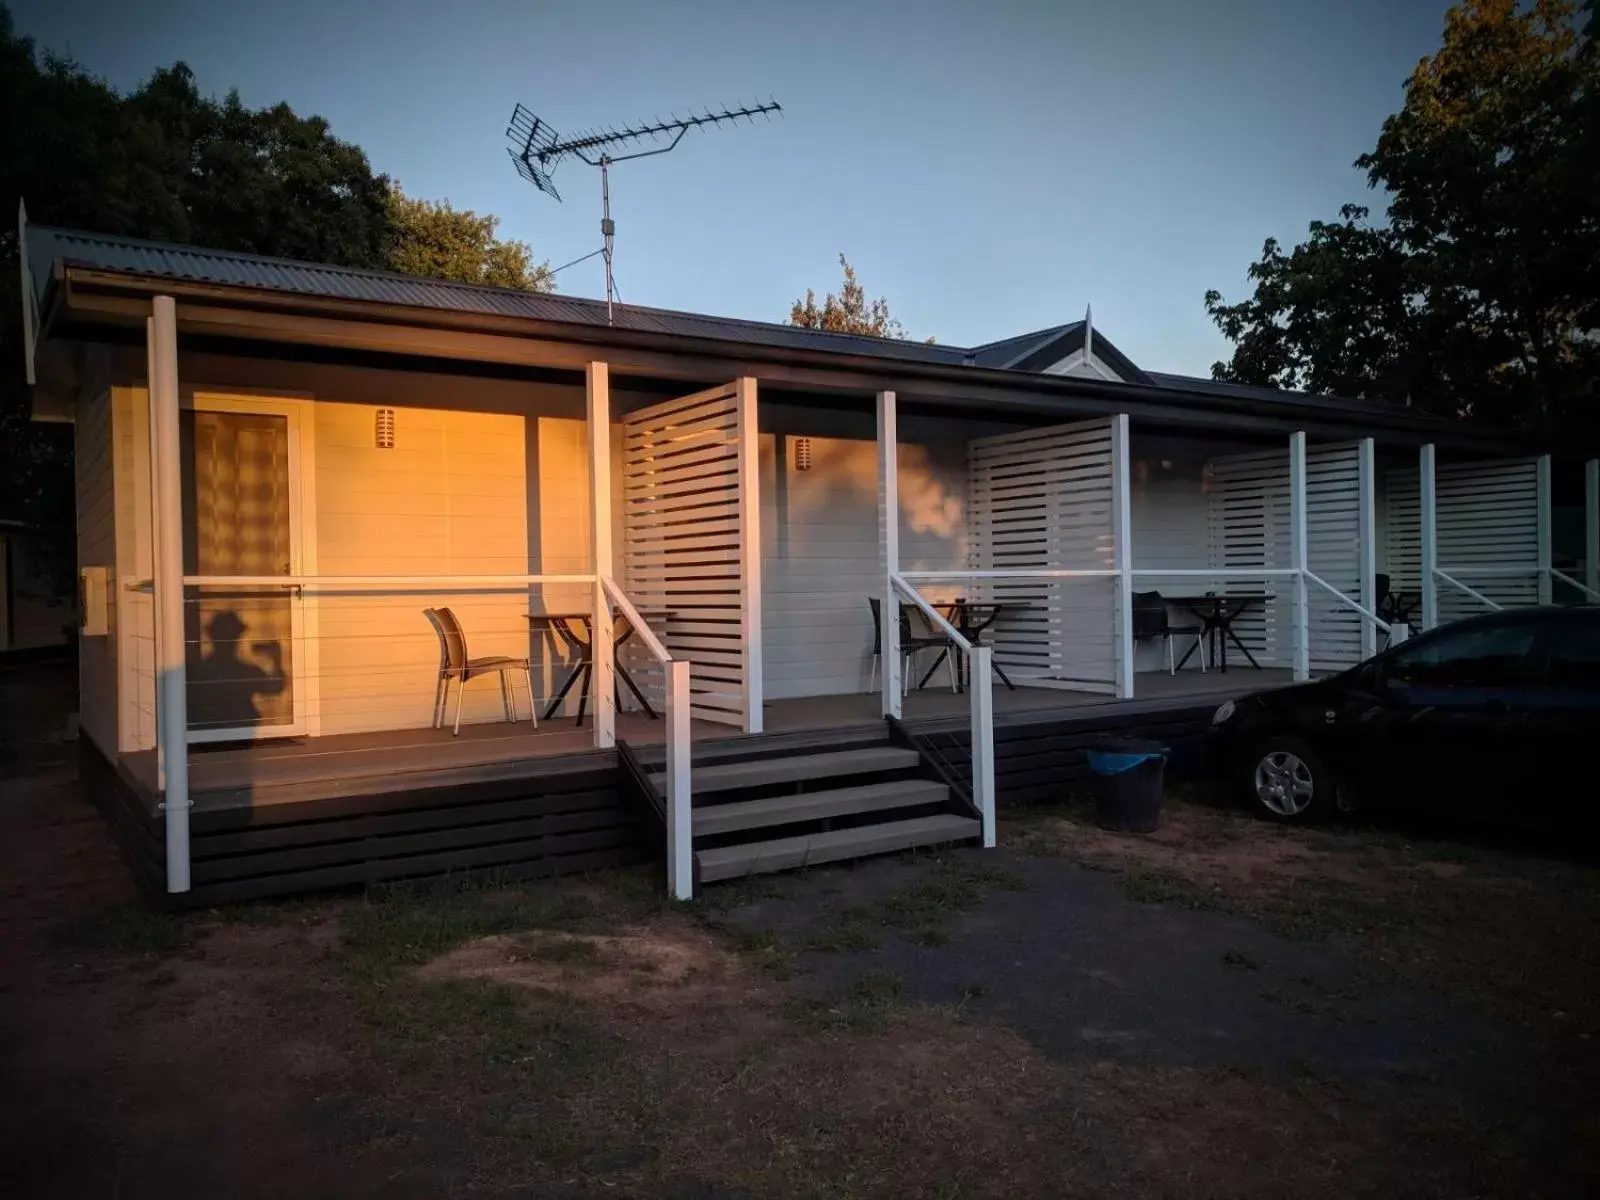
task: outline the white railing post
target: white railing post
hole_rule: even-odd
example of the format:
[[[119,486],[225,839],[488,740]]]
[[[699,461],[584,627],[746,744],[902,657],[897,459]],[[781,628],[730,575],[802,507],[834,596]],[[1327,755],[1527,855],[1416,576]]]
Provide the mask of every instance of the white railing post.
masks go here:
[[[152,415],[152,474],[156,539],[153,576],[157,658],[158,755],[164,767],[163,809],[164,813],[167,889],[170,894],[190,891],[190,818],[183,571],[181,443],[175,302],[168,296],[155,297],[148,329],[149,402]]]
[[[1420,537],[1420,582],[1422,606],[1421,620],[1423,631],[1434,629],[1438,623],[1438,590],[1437,569],[1438,565],[1436,487],[1436,447],[1430,442],[1421,447],[1419,459]]]
[[[603,362],[589,362],[586,372],[587,417],[589,444],[592,536],[593,608],[590,649],[592,668],[590,684],[593,691],[594,741],[596,748],[606,749],[615,746],[615,699],[614,638],[611,603],[602,581],[612,573],[611,446],[608,365]]]
[[[743,578],[741,613],[742,657],[745,706],[743,728],[746,733],[762,733],[764,726],[764,659],[762,629],[762,546],[760,520],[761,502],[759,462],[760,444],[757,382],[754,378],[742,377],[735,382],[737,412],[741,574]]]
[[[1113,561],[1116,572],[1115,623],[1116,649],[1116,696],[1129,700],[1134,694],[1134,645],[1132,617],[1132,557],[1131,486],[1128,414],[1120,413],[1112,418],[1112,472],[1113,494],[1112,513]]]
[[[1586,586],[1591,595],[1600,593],[1600,459],[1589,459],[1585,465],[1585,566]]]
[[[1371,614],[1377,614],[1379,599],[1376,594],[1375,445],[1373,437],[1358,440],[1358,573],[1361,605]],[[1378,628],[1371,620],[1363,619],[1361,626],[1360,654],[1363,661],[1377,653]]]
[[[1552,462],[1550,455],[1540,455],[1536,461],[1538,602],[1544,606],[1553,602],[1553,578],[1551,492],[1551,480]]]
[[[996,844],[995,760],[993,714],[992,646],[974,646],[969,655],[969,696],[972,751],[972,796],[981,818],[982,843],[985,848],[993,848]]]
[[[879,624],[880,674],[882,685],[882,711],[885,716],[900,717],[902,712],[901,658],[899,642],[899,596],[893,580],[899,569],[898,442],[896,393],[886,390],[877,395],[877,437],[879,464],[880,536],[883,566]]]
[[[690,767],[692,750],[690,734],[689,662],[672,661],[666,664],[666,795],[669,887],[674,898],[687,901],[693,897],[693,863],[692,802]]]
[[[1293,580],[1293,670],[1295,681],[1309,680],[1310,671],[1309,638],[1309,600],[1306,576],[1308,568],[1306,433],[1296,430],[1290,438],[1291,562],[1295,574]]]

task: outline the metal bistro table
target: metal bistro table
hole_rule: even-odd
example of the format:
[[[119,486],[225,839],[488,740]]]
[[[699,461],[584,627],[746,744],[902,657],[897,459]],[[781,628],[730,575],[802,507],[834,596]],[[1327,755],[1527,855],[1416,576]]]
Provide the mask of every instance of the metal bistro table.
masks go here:
[[[1029,609],[1032,605],[1027,601],[973,602],[960,599],[952,602],[933,604],[935,608],[944,612],[948,619],[966,639],[976,645],[983,631],[995,623],[1001,616]],[[923,689],[952,650],[947,644],[916,686],[919,690]],[[965,691],[968,685],[968,667],[966,655],[956,658],[958,691]],[[1016,689],[999,665],[992,663],[992,669],[1009,691]]]
[[[582,725],[593,673],[592,634],[593,613],[585,611],[560,613],[525,613],[531,626],[553,631],[577,654],[577,660],[547,706],[543,719],[552,720],[574,685],[583,678],[576,723]],[[616,699],[620,709],[620,687],[625,685],[651,719],[659,716],[644,696],[630,674],[620,662],[614,661],[617,689]],[[631,621],[617,609],[613,608],[613,648],[619,648],[633,636],[635,629]],[[651,618],[670,619],[672,613],[662,610],[639,613],[648,622]]]
[[[1184,607],[1201,620],[1203,627],[1202,637],[1182,657],[1174,670],[1181,670],[1204,641],[1216,649],[1210,657],[1224,674],[1227,669],[1227,644],[1230,639],[1253,667],[1260,670],[1260,665],[1234,631],[1233,623],[1254,606],[1263,605],[1270,597],[1265,591],[1244,593],[1236,592],[1190,596],[1161,596],[1164,601]]]

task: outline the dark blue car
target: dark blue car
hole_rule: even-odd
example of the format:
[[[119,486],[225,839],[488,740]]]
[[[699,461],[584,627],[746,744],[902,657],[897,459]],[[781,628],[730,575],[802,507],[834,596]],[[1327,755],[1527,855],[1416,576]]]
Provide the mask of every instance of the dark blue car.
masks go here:
[[[1261,816],[1280,822],[1312,823],[1359,805],[1526,826],[1600,829],[1600,607],[1511,609],[1447,625],[1398,645],[1347,671],[1312,683],[1265,691],[1223,704],[1212,717],[1211,760],[1234,780],[1242,797]]]

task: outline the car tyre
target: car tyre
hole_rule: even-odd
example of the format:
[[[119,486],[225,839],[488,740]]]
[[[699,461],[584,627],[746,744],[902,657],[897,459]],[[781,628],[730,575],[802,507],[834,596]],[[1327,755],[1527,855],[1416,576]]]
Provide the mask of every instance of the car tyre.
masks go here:
[[[1338,786],[1333,774],[1313,748],[1302,739],[1290,736],[1272,736],[1261,741],[1243,758],[1239,773],[1240,788],[1251,810],[1265,819],[1284,824],[1308,825],[1326,822],[1337,808]]]

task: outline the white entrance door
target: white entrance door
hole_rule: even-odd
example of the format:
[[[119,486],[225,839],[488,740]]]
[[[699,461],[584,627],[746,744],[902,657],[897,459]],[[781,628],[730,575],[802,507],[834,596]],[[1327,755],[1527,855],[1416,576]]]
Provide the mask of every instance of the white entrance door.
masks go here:
[[[199,396],[182,414],[184,575],[231,577],[290,576],[301,572],[300,407],[290,403]],[[204,742],[307,734],[311,678],[305,608],[298,589],[268,585],[216,583],[185,588],[185,630],[189,741]]]

